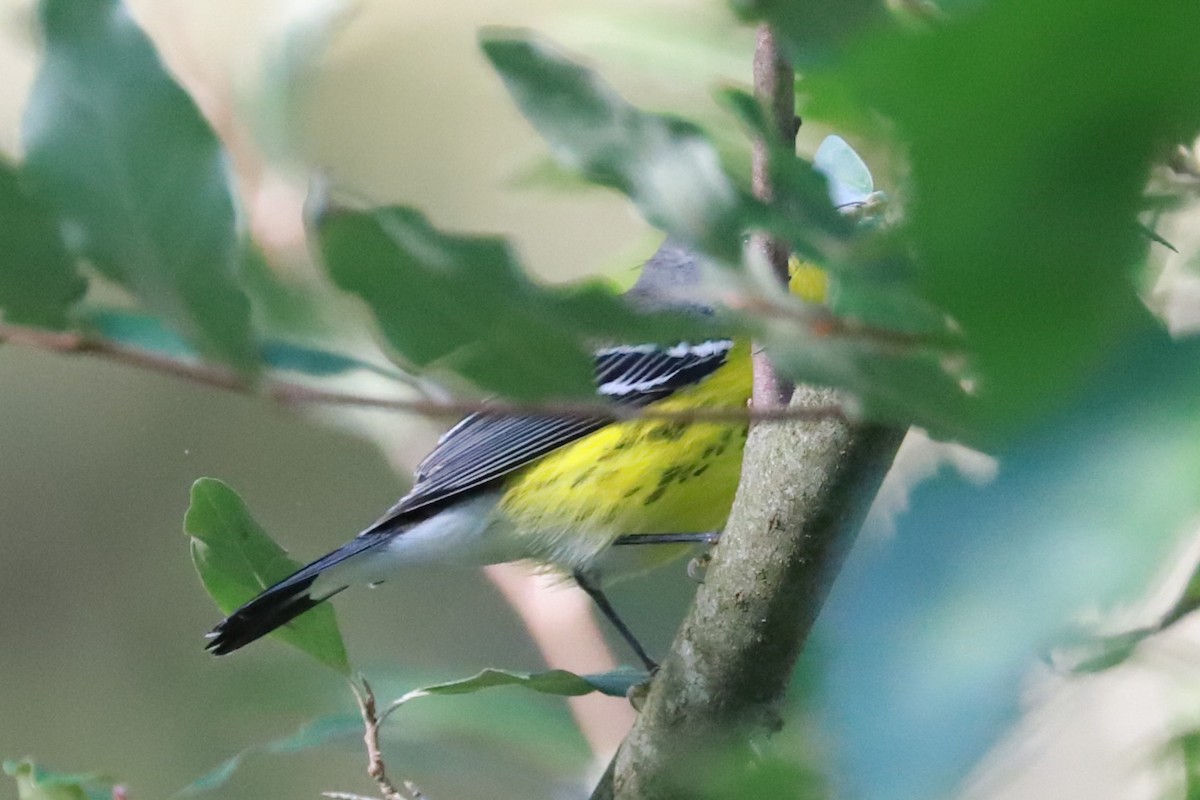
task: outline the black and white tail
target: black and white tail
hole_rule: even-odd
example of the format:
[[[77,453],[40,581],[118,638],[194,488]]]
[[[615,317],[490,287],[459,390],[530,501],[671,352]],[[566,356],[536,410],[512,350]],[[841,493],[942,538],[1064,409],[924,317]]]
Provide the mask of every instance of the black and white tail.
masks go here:
[[[334,576],[326,574],[335,567],[387,541],[391,537],[375,535],[363,535],[307,565],[288,577],[268,588],[228,616],[209,633],[206,650],[216,655],[228,654],[262,637],[346,588],[349,584],[339,584],[336,580],[329,582]],[[313,586],[322,575],[327,576],[320,587]]]

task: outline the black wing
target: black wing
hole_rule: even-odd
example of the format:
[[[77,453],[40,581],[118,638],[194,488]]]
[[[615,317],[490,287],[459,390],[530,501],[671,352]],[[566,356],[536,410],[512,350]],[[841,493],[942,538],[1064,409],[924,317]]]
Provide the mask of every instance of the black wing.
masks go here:
[[[543,416],[504,416],[473,413],[444,434],[432,452],[418,466],[412,490],[364,533],[376,532],[421,509],[432,513],[440,502],[481,487],[605,426],[610,420]],[[603,398],[619,404],[641,406],[662,399],[705,378],[722,365],[734,343],[729,340],[711,340],[696,345],[682,344],[671,347],[652,345],[617,346],[598,351],[595,356],[597,392]]]

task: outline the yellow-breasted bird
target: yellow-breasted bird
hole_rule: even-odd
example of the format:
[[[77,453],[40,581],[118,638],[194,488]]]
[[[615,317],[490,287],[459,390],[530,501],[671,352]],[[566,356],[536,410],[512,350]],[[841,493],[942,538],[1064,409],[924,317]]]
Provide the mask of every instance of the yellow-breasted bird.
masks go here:
[[[748,424],[741,422],[683,422],[651,419],[614,422],[610,420],[473,414],[450,429],[418,467],[413,488],[373,524],[343,546],[305,566],[232,613],[209,634],[208,651],[226,654],[255,640],[351,585],[381,582],[404,570],[427,564],[481,565],[525,559],[572,575],[650,669],[654,663],[613,610],[601,590],[602,584],[678,557],[725,525],[739,478]],[[595,352],[596,391],[600,397],[616,403],[667,410],[711,406],[743,408],[750,398],[752,379],[749,343],[728,338],[668,346],[637,344],[608,347]],[[698,285],[700,266],[691,251],[669,240],[655,253],[626,297],[643,308],[687,304],[687,290]]]

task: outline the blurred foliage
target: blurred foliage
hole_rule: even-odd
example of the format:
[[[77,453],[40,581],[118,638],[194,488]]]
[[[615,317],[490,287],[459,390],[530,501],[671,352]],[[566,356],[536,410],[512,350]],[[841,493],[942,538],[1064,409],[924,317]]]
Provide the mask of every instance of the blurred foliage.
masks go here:
[[[26,759],[21,761],[5,761],[2,766],[4,773],[16,780],[18,800],[110,800],[113,796],[113,780],[94,774],[67,774],[48,771],[31,760]]]
[[[473,381],[478,386],[525,400],[551,395],[594,396],[594,342],[633,333],[639,341],[674,341],[705,335],[703,322],[677,316],[648,317],[623,304],[608,287],[597,283],[571,288],[541,287],[529,280],[502,238],[452,235],[437,231],[420,213],[400,206],[359,211],[331,206],[318,211],[314,225],[324,263],[337,285],[362,297],[370,306],[390,344],[407,363],[421,367],[436,362]]]
[[[866,131],[876,130],[884,114],[906,152],[911,182],[902,233],[916,256],[916,287],[961,325],[980,375],[982,404],[991,425],[1010,425],[1059,403],[1106,354],[1136,333],[1144,315],[1130,286],[1148,245],[1137,226],[1151,165],[1200,130],[1200,97],[1196,91],[1200,54],[1183,31],[1200,21],[1200,6],[1184,1],[1148,7],[1112,0],[1098,3],[1065,0],[1040,7],[1034,25],[1024,3],[998,0],[917,36],[895,28],[864,37],[835,68],[809,73],[799,85],[808,114]]]
[[[197,342],[201,352],[243,368],[254,367],[249,301],[235,279],[239,246],[233,201],[220,144],[194,104],[163,67],[153,47],[118,0],[47,0],[39,5],[47,52],[24,117],[25,172],[31,184],[55,204],[73,250]]]
[[[61,240],[56,219],[51,208],[37,199],[23,186],[21,177],[13,167],[0,159],[0,247],[0,309],[9,321],[58,328],[67,326],[67,309],[81,298],[86,288],[86,282],[78,273]]]
[[[805,121],[831,125],[886,158],[900,185],[883,198],[855,149],[834,138],[809,161],[778,145],[772,152],[773,201],[757,201],[706,130],[693,120],[637,109],[589,69],[526,31],[488,28],[482,50],[562,170],[626,195],[647,221],[696,248],[708,266],[705,289],[724,306],[713,325],[760,340],[788,376],[847,389],[856,412],[985,445],[1002,460],[1000,478],[984,488],[944,474],[916,493],[893,543],[853,554],[820,627],[821,720],[835,739],[833,783],[861,797],[925,798],[951,792],[1016,712],[1022,677],[1036,655],[1055,645],[1083,605],[1107,607],[1137,594],[1200,507],[1197,344],[1166,338],[1135,292],[1162,241],[1146,190],[1153,167],[1200,132],[1200,5],[1193,1],[1053,0],[1033,8],[1016,0],[967,0],[890,15],[883,5],[740,0],[733,7],[746,20],[771,22],[802,69],[797,89]],[[118,0],[43,0],[38,7],[46,51],[24,119],[24,161],[0,165],[0,310],[5,324],[74,331],[194,365],[209,359],[253,375],[275,369],[338,380],[363,369],[396,376],[357,354],[281,341],[272,331],[318,328],[304,290],[277,280],[242,234],[221,144]],[[587,394],[593,381],[590,349],[596,341],[688,338],[707,334],[706,323],[630,313],[607,287],[543,287],[528,279],[514,250],[500,237],[445,233],[412,207],[353,208],[325,203],[311,232],[334,284],[365,302],[402,369],[445,369],[483,391],[527,399]],[[196,483],[186,522],[201,577],[224,611],[230,610],[294,567],[228,486],[206,479]],[[430,712],[437,725],[403,740],[414,754],[441,735],[485,739],[500,760],[561,773],[582,764],[562,720],[517,702],[509,714]],[[272,69],[289,93],[263,112],[267,140],[320,68],[319,51],[342,32],[349,6],[334,3],[301,31]],[[829,277],[827,304],[805,304],[772,283],[742,244],[757,229],[781,236]],[[324,606],[279,634],[343,675],[350,667],[330,607]],[[598,687],[596,676],[491,672],[418,691],[445,694],[511,683],[568,693]],[[5,765],[24,798],[81,798],[83,779],[48,774],[25,762]],[[340,714],[254,751],[289,752],[349,736],[358,723]],[[724,797],[770,795],[808,771],[795,763],[764,764],[759,782],[730,788]],[[1082,662],[1084,672],[1114,667],[1154,628],[1115,636]],[[766,128],[749,93],[725,86],[720,105],[752,136]],[[120,287],[131,309],[80,301],[90,289]],[[1195,578],[1162,622],[1168,625],[1197,607]],[[220,786],[241,755],[192,788]],[[604,686],[618,694],[623,678],[607,675]],[[1185,199],[1158,196],[1155,209]]]

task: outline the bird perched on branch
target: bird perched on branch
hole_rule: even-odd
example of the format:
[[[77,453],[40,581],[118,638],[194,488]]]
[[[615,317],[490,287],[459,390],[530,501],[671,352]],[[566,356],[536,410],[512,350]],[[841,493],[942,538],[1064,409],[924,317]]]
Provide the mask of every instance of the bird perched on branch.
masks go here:
[[[473,414],[452,428],[418,467],[412,490],[358,536],[268,589],[232,613],[209,634],[208,651],[227,654],[259,638],[351,585],[376,583],[425,564],[481,565],[525,560],[555,568],[575,577],[650,670],[655,664],[614,611],[601,589],[603,584],[683,555],[724,527],[739,480],[747,422],[684,422],[661,419],[626,420]],[[620,404],[666,410],[745,406],[751,396],[752,376],[749,342],[716,339],[665,346],[634,344],[607,347],[594,353],[598,397]],[[669,240],[655,253],[626,297],[641,307],[678,307],[700,283],[700,266],[693,252]]]

